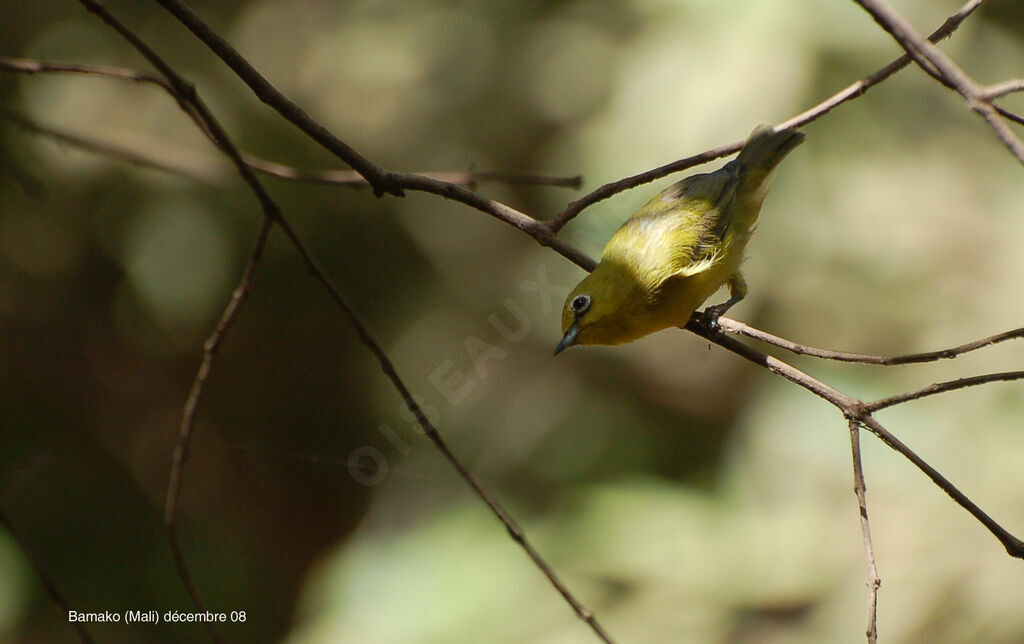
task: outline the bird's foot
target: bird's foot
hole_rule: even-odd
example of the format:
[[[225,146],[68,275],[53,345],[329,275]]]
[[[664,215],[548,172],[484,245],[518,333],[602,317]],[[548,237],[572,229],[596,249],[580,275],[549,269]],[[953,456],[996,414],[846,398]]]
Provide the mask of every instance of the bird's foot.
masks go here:
[[[706,307],[702,313],[703,321],[710,331],[721,332],[721,328],[719,324],[718,319],[728,310],[729,306],[723,304],[721,305],[715,305]]]

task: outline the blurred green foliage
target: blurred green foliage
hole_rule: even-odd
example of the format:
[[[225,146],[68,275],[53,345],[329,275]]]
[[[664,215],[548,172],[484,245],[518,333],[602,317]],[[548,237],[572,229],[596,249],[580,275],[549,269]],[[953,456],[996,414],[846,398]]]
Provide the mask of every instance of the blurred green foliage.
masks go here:
[[[574,349],[553,360],[561,297],[580,270],[498,221],[430,194],[376,200],[369,192],[269,180],[264,181],[334,281],[379,338],[458,455],[510,509],[583,602],[623,641],[842,642],[863,639],[864,569],[844,420],[813,397],[683,333],[664,333],[618,348]],[[153,88],[103,78],[0,75],[0,110],[198,173],[196,181],[60,144],[0,117],[0,504],[27,542],[0,535],[0,637],[14,642],[75,641],[65,615],[48,599],[20,547],[29,547],[77,611],[191,610],[170,558],[160,518],[182,407],[210,331],[239,279],[261,217],[257,202],[169,97]],[[684,0],[578,1],[264,0],[193,6],[270,80],[337,135],[386,168],[414,171],[501,169],[586,177],[584,190],[743,137],[756,123],[783,121],[896,57],[898,48],[854,3]],[[381,371],[281,236],[275,232],[244,310],[222,349],[202,402],[178,516],[187,560],[210,610],[246,610],[247,623],[223,628],[228,638],[306,642],[591,641],[589,633],[419,432]],[[796,341],[839,349],[892,354],[939,348],[1020,326],[1024,196],[1019,167],[959,97],[912,68],[806,128],[809,140],[782,166],[745,271],[753,294],[732,315]],[[905,461],[865,437],[868,494],[881,576],[880,629],[886,642],[1012,642],[1024,639],[1024,616],[1017,599],[1024,574],[988,534]],[[886,412],[880,418],[1010,529],[1024,533],[1024,393],[1013,383],[962,391]],[[339,164],[270,110],[155,3],[112,0],[106,5],[191,80],[242,150],[300,168],[336,169]],[[0,3],[0,55],[146,68],[139,55],[74,2]],[[870,398],[971,374],[1019,368],[1024,349],[1008,344],[940,364],[890,369],[794,362],[852,395]],[[991,1],[943,47],[981,83],[1022,75],[1024,19],[1019,3]],[[616,196],[585,211],[563,235],[593,256],[626,216],[672,179]],[[554,188],[484,184],[480,191],[539,218],[551,217],[578,195]],[[99,641],[186,641],[204,637],[197,625],[131,626],[91,625]],[[903,0],[897,7],[925,31],[939,25],[958,3]]]

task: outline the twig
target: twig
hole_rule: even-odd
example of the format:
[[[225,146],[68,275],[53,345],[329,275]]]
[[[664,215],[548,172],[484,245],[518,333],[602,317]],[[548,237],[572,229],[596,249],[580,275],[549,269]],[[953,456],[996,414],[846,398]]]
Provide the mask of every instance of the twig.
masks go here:
[[[564,177],[498,170],[484,171],[465,170],[440,172],[430,171],[413,173],[438,181],[462,186],[472,189],[482,183],[490,182],[508,185],[538,185],[573,188],[578,189],[582,183],[582,176]],[[341,186],[356,189],[369,187],[367,180],[357,172],[333,170],[313,171],[299,169],[289,166],[261,159],[251,155],[242,155],[249,166],[270,176],[285,180]]]
[[[248,85],[261,101],[273,108],[287,120],[297,126],[309,136],[323,145],[365,178],[378,196],[389,193],[399,196],[403,195],[402,189],[396,185],[391,175],[330,132],[274,87],[243,57],[225,40],[211,29],[185,4],[176,0],[156,0],[221,58],[235,73],[240,79]]]
[[[526,553],[535,565],[562,596],[579,618],[588,624],[593,632],[604,642],[612,641],[592,612],[576,598],[527,539],[523,530],[507,511],[488,493],[483,489],[478,481],[452,452],[434,425],[426,416],[397,372],[392,362],[381,346],[317,263],[302,241],[288,223],[281,220],[280,225],[295,247],[310,273],[321,284],[355,330],[360,340],[373,354],[385,375],[402,398],[403,402],[431,441],[458,474],[501,522],[512,538]]]
[[[1002,107],[997,105],[993,106],[999,114],[1005,118],[1014,122],[1021,125],[1024,125],[1024,117]]]
[[[1024,371],[1014,371],[986,374],[933,384],[918,390],[903,393],[865,404],[865,409],[872,413],[879,410],[914,400],[937,394],[993,382],[1004,381],[1010,381],[1024,379]]]
[[[556,233],[583,210],[591,205],[625,191],[656,180],[671,174],[703,164],[736,152],[742,147],[743,141],[737,141],[634,175],[603,185],[579,199],[568,204],[565,209],[554,218],[546,222],[546,227],[551,231]]]
[[[837,361],[891,366],[896,365],[931,362],[943,359],[951,359],[963,354],[1008,340],[1024,338],[1024,327],[1011,330],[954,347],[935,351],[888,357],[838,351],[807,346],[777,336],[735,320],[723,317],[719,319],[719,326],[727,332],[736,333],[759,340],[797,354]]]
[[[414,174],[393,174],[394,179],[407,189],[431,193],[468,205],[524,232],[540,244],[551,248],[585,270],[590,271],[596,266],[596,262],[574,247],[560,239],[541,222],[502,203],[488,198],[460,186]]]
[[[66,617],[72,609],[70,605],[56,585],[40,559],[37,557],[27,541],[0,507],[0,523],[6,530],[12,539],[19,547],[32,567],[50,598],[60,606]],[[81,621],[69,620],[71,626],[77,633],[81,641],[87,644],[91,644],[95,641]]]
[[[656,180],[666,176],[737,152],[745,140],[738,140],[729,144],[661,166],[651,170],[603,185],[570,204],[547,224],[551,231],[557,232],[587,207],[621,192]],[[904,55],[866,77],[850,85],[819,104],[778,125],[777,129],[797,128],[820,118],[841,104],[859,97],[909,64],[912,60],[909,55]],[[969,0],[929,36],[929,40],[937,42],[951,35],[969,15],[975,11],[985,0]]]
[[[866,501],[866,487],[864,479],[860,446],[859,423],[851,418],[848,422],[850,433],[853,463],[854,483],[854,491],[857,498],[867,572],[868,598],[867,596],[868,624],[866,631],[867,641],[871,644],[877,643],[877,608],[878,590],[881,584],[877,571]]]
[[[236,320],[243,304],[251,290],[255,269],[262,256],[274,220],[269,216],[264,216],[254,245],[240,281],[212,333],[204,344],[203,359],[191,386],[186,401],[179,430],[179,436],[173,456],[164,509],[164,523],[177,573],[192,600],[198,608],[202,606],[201,597],[188,569],[177,535],[177,506],[199,403],[215,359],[224,340]],[[212,635],[216,641],[221,638],[215,631]]]
[[[210,187],[223,187],[223,183],[212,177],[185,166],[176,166],[131,149],[106,142],[99,141],[60,129],[41,125],[26,116],[12,112],[0,111],[0,115],[26,131],[48,137],[60,143],[65,144],[109,158],[125,161],[134,165],[156,170],[185,178]]]
[[[66,73],[101,76],[157,85],[171,92],[171,87],[164,81],[158,77],[129,68],[101,65],[48,61],[0,56],[0,70],[29,74],[52,73]]]
[[[186,168],[173,166],[136,151],[47,126],[43,126],[23,115],[4,111],[4,116],[27,130],[48,136],[64,143],[109,157],[122,159],[131,163],[177,175],[212,186],[221,186],[216,180]],[[0,70],[27,74],[58,73],[82,74],[156,85],[174,97],[174,90],[166,81],[137,70],[121,67],[14,58],[0,56]],[[491,182],[509,185],[538,185],[578,189],[583,182],[580,175],[563,177],[511,171],[489,170],[465,170],[461,171],[423,172],[415,173],[440,181],[475,188],[478,184]],[[335,185],[357,189],[370,185],[359,172],[330,170],[315,171],[303,170],[243,153],[244,162],[255,170],[282,180]],[[205,128],[201,128],[206,136],[212,138]]]
[[[386,192],[402,197],[406,189],[432,193],[470,206],[524,231],[542,245],[551,248],[586,270],[591,270],[595,263],[577,250],[559,239],[550,228],[534,219],[499,202],[481,197],[467,188],[421,175],[386,171],[366,159],[313,119],[269,82],[227,42],[203,22],[201,18],[180,0],[155,0],[183,24],[246,83],[259,99],[277,111],[280,115],[348,164],[367,179],[378,196]]]
[[[1024,91],[1024,80],[1020,79],[1012,79],[1000,83],[994,84],[984,88],[983,95],[986,100],[992,100],[1016,92]]]
[[[780,129],[799,127],[815,120],[826,114],[839,105],[849,100],[861,96],[871,88],[881,83],[914,61],[909,54],[905,54],[878,70],[845,88],[816,106],[779,125]],[[984,0],[970,0],[929,35],[928,40],[933,43],[937,43],[951,35],[960,25],[969,16],[982,4]]]
[[[1019,559],[1024,559],[1024,542],[1014,536],[983,511],[973,502],[935,469],[890,433],[870,414],[865,413],[857,417],[863,425],[888,445],[902,454],[927,475],[939,487],[944,491],[959,505],[965,509],[989,530],[1002,544],[1010,556]]]
[[[983,511],[961,491],[933,467],[892,434],[874,418],[864,402],[840,392],[789,364],[746,345],[731,337],[709,327],[706,318],[701,312],[691,318],[684,328],[758,365],[799,385],[831,403],[840,410],[847,419],[856,420],[892,448],[909,460],[959,505],[970,513],[998,539],[1012,557],[1024,559],[1024,542],[1014,536]]]
[[[558,238],[556,234],[535,219],[506,205],[479,195],[472,190],[447,179],[458,178],[416,173],[388,173],[390,183],[402,188],[436,194],[469,206],[524,231],[542,245],[550,248],[586,270],[591,270],[596,263],[577,249]],[[82,73],[155,83],[165,89],[181,106],[203,132],[219,147],[219,143],[201,119],[187,103],[182,103],[176,90],[165,81],[133,70],[122,68],[0,58],[11,63],[0,69],[27,73],[56,72]],[[538,179],[538,184],[576,186],[579,182],[577,177],[549,177],[492,171],[477,174],[487,179],[500,180],[506,183],[524,182],[528,179]],[[243,154],[244,161],[257,170],[283,178],[298,180],[318,180],[308,173]],[[315,131],[326,130],[303,113],[298,124],[300,128],[310,127]],[[279,95],[285,119],[293,112],[288,110],[289,100],[268,84],[269,90]],[[330,135],[325,139],[306,132],[330,151],[336,137]],[[222,42],[215,34],[216,42]],[[186,90],[194,93],[193,87]]]
[[[917,32],[909,22],[882,0],[853,0],[870,14],[874,20],[896,40],[921,68],[928,72],[931,68],[944,78],[967,102],[970,107],[981,115],[996,133],[998,137],[1017,159],[1024,165],[1024,143],[1006,125],[999,117],[999,113],[991,103],[991,97],[987,95],[987,90],[979,85],[940,50]]]

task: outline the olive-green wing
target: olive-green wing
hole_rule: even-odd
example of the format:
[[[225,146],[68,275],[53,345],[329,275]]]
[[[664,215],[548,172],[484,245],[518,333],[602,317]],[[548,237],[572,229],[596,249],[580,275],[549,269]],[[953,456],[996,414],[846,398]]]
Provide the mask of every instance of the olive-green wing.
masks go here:
[[[602,257],[603,261],[609,259],[630,266],[645,284],[656,285],[673,276],[685,277],[707,270],[718,261],[722,248],[722,241],[728,229],[731,206],[737,184],[737,178],[733,168],[728,165],[716,172],[691,176],[665,189],[625,222],[609,242]]]

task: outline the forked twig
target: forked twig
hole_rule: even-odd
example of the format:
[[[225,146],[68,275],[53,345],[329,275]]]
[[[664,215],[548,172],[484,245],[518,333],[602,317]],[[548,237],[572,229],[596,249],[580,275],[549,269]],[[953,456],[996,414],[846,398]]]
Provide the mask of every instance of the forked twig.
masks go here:
[[[876,23],[889,33],[918,65],[929,74],[939,77],[962,96],[971,108],[982,116],[1020,163],[1024,165],[1024,144],[1008,126],[999,118],[1000,115],[991,102],[1005,88],[1000,84],[987,88],[981,86],[957,66],[954,62],[932,43],[926,39],[902,16],[882,0],[853,0],[872,16]]]
[[[698,313],[693,316],[685,328],[714,343],[764,368],[793,382],[833,404],[849,420],[855,420],[877,436],[887,445],[902,455],[924,473],[959,505],[971,514],[996,537],[1012,557],[1024,559],[1024,543],[995,521],[937,470],[891,433],[874,418],[868,405],[835,389],[787,363],[753,348],[709,326],[705,315]]]

